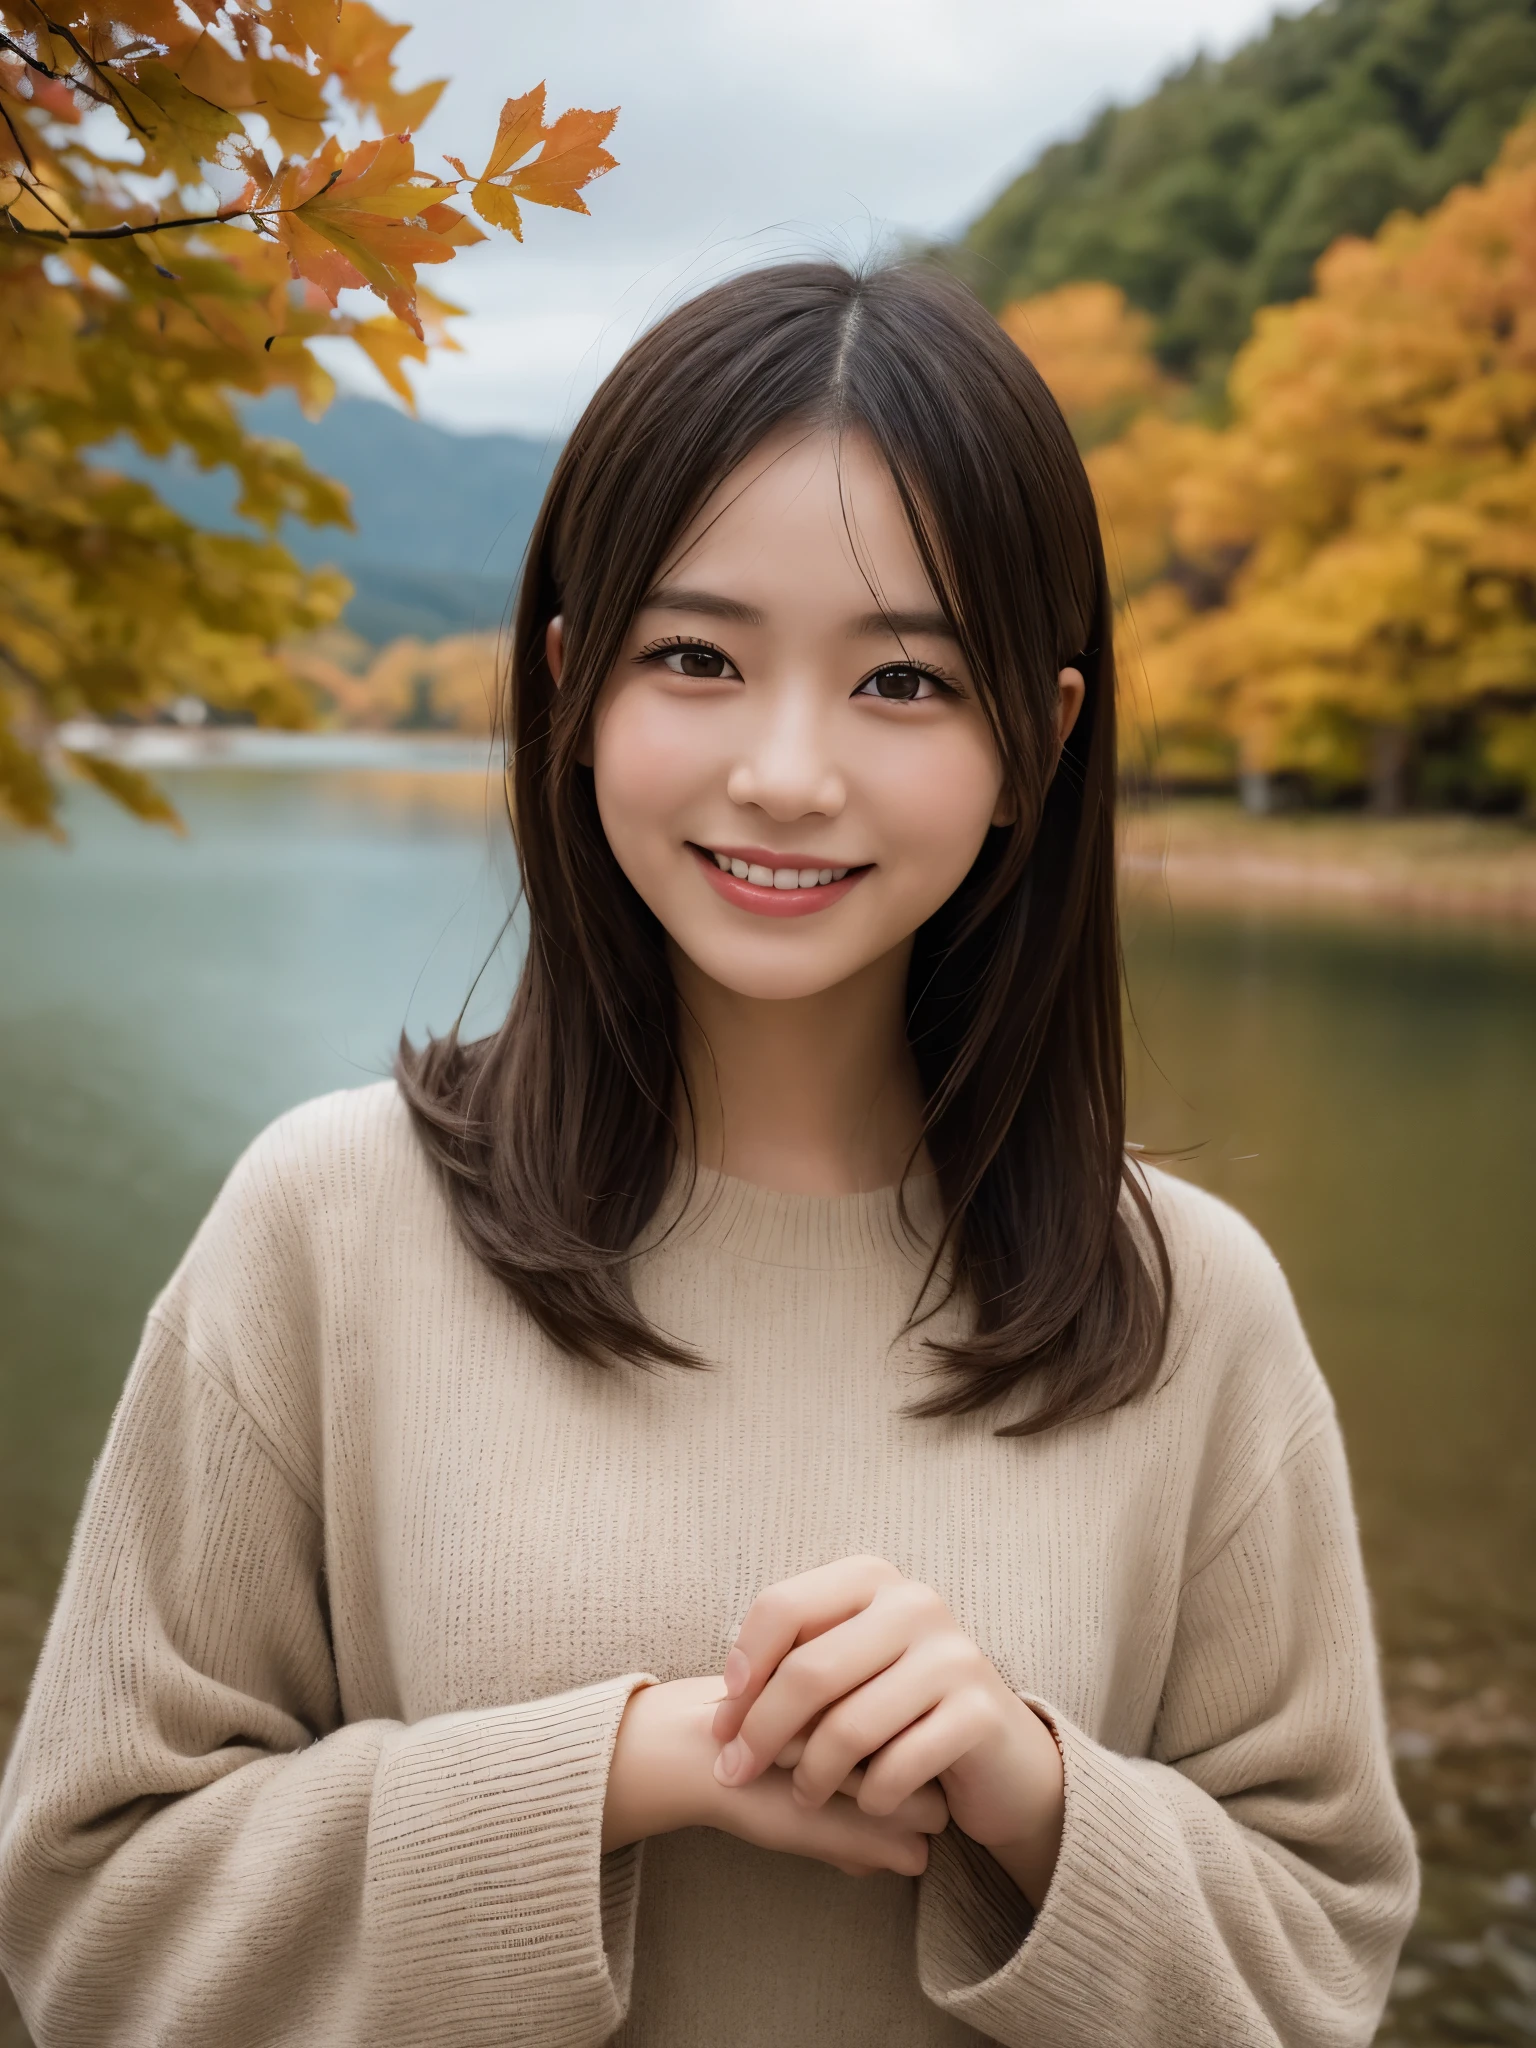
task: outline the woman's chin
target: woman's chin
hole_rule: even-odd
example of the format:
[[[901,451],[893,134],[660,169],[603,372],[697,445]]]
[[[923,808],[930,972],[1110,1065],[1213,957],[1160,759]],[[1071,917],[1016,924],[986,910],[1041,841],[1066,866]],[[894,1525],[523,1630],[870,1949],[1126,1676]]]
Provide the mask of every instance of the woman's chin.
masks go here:
[[[866,963],[832,947],[781,947],[699,945],[691,947],[671,941],[675,969],[683,964],[685,980],[689,969],[718,987],[744,999],[769,1002],[802,1000],[818,996],[850,979]]]

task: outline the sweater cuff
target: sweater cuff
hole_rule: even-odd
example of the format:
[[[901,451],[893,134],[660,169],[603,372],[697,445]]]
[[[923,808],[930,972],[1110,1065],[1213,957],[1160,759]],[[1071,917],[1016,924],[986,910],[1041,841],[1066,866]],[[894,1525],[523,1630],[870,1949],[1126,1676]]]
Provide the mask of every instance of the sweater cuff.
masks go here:
[[[932,2002],[1000,2043],[1027,2045],[1049,2040],[1059,2048],[1096,2048],[1105,2038],[1106,1972],[1139,1974],[1157,1960],[1126,1955],[1143,1939],[1155,1951],[1160,1941],[1158,1857],[1148,1838],[1157,1821],[1126,1771],[1124,1763],[1042,1702],[1023,1696],[1051,1727],[1063,1754],[1065,1819],[1057,1863],[1043,1904],[1036,1914],[988,1852],[951,1828],[933,1845],[946,1851],[921,1884],[917,1934],[918,1971],[923,1991]]]
[[[370,2015],[370,2038],[404,2042],[452,2040],[461,2047],[535,2041],[543,2048],[602,2042],[623,2022],[629,1996],[642,1843],[602,1855],[601,1834],[609,1765],[620,1719],[632,1693],[655,1678],[632,1673],[553,1697],[488,1709],[440,1715],[412,1725],[384,1746],[372,1799],[363,1926],[380,1966],[367,1976],[382,2009]]]

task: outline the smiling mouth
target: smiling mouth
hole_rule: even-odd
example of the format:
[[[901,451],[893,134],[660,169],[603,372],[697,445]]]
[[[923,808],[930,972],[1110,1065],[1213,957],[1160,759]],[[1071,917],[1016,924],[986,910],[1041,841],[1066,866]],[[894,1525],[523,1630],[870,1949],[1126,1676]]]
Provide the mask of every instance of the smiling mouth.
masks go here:
[[[849,866],[773,865],[754,862],[706,847],[696,847],[695,851],[705,854],[712,859],[719,870],[758,887],[784,890],[812,888],[843,880],[852,870]]]
[[[745,854],[688,842],[689,851],[694,855],[717,894],[738,907],[760,915],[791,916],[828,908],[849,892],[874,864],[851,866],[812,863],[810,859],[750,860]]]

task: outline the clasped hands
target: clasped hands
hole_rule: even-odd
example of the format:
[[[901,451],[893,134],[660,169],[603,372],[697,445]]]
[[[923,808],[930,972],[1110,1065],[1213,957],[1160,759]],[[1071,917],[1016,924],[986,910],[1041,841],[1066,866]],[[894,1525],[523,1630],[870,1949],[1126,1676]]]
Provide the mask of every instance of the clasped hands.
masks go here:
[[[715,1826],[764,1846],[815,1857],[856,1876],[884,1868],[915,1876],[927,1868],[928,1840],[952,1820],[1000,1864],[1033,1906],[1042,1903],[1059,1851],[1063,1813],[1062,1759],[1049,1726],[1014,1692],[957,1623],[938,1594],[878,1557],[853,1557],[808,1571],[764,1590],[746,1614],[720,1678],[692,1678],[641,1688],[631,1698],[616,1741],[604,1819],[604,1848],[688,1824]]]

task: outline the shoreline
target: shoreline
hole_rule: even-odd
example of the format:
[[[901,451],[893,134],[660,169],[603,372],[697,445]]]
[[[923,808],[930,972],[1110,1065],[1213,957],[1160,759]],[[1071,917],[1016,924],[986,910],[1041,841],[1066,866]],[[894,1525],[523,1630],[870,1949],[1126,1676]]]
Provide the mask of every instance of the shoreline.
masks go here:
[[[1383,819],[1354,814],[1298,813],[1252,818],[1230,800],[1188,800],[1126,805],[1121,814],[1119,865],[1123,886],[1133,894],[1160,886],[1174,901],[1230,907],[1261,902],[1319,909],[1402,912],[1454,919],[1536,924],[1536,832],[1516,821],[1449,814]]]
[[[1250,816],[1230,798],[1183,798],[1163,801],[1125,800],[1120,807],[1118,862],[1123,888],[1133,898],[1155,889],[1175,902],[1226,907],[1271,904],[1322,911],[1413,914],[1456,920],[1536,925],[1536,829],[1517,820],[1444,813],[1390,818],[1335,812]],[[481,783],[503,763],[498,741],[463,734],[336,730],[289,732],[252,728],[106,727],[79,720],[58,733],[62,743],[150,773],[225,770],[382,774],[461,784],[467,776]]]

